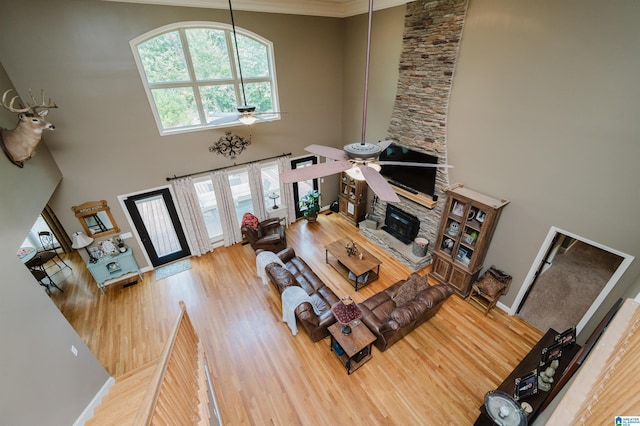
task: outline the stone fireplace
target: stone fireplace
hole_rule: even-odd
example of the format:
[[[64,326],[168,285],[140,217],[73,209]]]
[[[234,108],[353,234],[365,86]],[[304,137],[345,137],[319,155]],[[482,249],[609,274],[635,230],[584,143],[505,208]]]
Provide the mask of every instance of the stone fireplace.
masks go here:
[[[386,213],[384,220],[384,225],[382,229],[402,242],[409,245],[417,237],[420,225],[420,222],[416,216],[410,214],[391,204],[387,204]]]
[[[461,37],[469,0],[420,0],[407,4],[397,91],[387,138],[395,141],[400,145],[438,157],[440,163],[447,163],[446,136],[446,123],[450,92]],[[425,258],[417,258],[411,255],[411,244],[405,244],[382,231],[361,226],[361,232],[393,255],[400,261],[415,271],[431,263],[431,255],[446,198],[445,190],[449,185],[448,169],[439,169],[436,174],[435,193],[438,200],[433,210],[401,196],[401,203],[394,203],[395,207],[419,219],[418,236],[430,241],[429,252]],[[370,216],[381,218],[386,217],[387,203],[374,201]]]

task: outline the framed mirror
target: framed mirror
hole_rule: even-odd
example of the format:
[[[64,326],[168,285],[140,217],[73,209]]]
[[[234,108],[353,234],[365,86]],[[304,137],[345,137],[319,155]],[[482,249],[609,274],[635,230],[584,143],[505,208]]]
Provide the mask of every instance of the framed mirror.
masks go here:
[[[78,206],[74,206],[71,208],[82,225],[84,230],[87,235],[94,238],[120,232],[120,230],[112,216],[109,208],[105,200],[94,202],[87,202]]]

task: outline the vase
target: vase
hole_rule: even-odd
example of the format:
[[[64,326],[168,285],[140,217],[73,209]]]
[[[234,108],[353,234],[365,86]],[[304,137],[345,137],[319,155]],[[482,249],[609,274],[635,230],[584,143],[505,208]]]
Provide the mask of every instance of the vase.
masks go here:
[[[317,218],[317,214],[313,215],[305,216],[306,220],[309,222],[316,222]]]

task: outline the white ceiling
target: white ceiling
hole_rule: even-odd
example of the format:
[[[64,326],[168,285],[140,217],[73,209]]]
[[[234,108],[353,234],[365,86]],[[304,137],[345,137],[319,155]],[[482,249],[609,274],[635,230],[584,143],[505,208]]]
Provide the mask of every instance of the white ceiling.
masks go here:
[[[238,10],[262,12],[291,14],[334,17],[347,17],[368,12],[369,2],[366,0],[232,0],[233,10]],[[204,8],[225,9],[229,8],[228,0],[102,0],[117,2],[149,4]],[[374,10],[379,10],[407,3],[412,0],[375,0],[373,6]]]

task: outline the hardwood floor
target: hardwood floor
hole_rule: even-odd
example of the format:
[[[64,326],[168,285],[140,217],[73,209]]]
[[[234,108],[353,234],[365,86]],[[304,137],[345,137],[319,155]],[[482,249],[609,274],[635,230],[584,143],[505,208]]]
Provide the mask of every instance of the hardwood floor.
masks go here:
[[[110,374],[117,377],[159,356],[179,308],[177,303],[183,299],[206,350],[223,420],[226,425],[254,424],[258,425],[331,424],[412,425],[473,424],[486,392],[496,388],[541,336],[541,332],[519,319],[496,309],[487,316],[456,296],[452,296],[434,317],[383,353],[374,348],[373,358],[350,376],[329,349],[329,338],[313,343],[301,327],[295,337],[281,318],[281,301],[272,284],[264,285],[255,273],[255,254],[249,245],[237,244],[191,260],[192,269],[156,282],[153,272],[145,273],[143,281],[132,286],[112,285],[102,296],[77,253],[72,254],[73,272],[67,272],[62,286],[64,293],[55,292],[51,298]],[[357,303],[409,275],[410,270],[359,234],[356,228],[336,214],[321,214],[315,224],[299,221],[287,229],[288,243],[339,296],[349,294]],[[379,279],[356,293],[351,285],[325,262],[324,245],[344,236],[352,238],[382,261]]]

